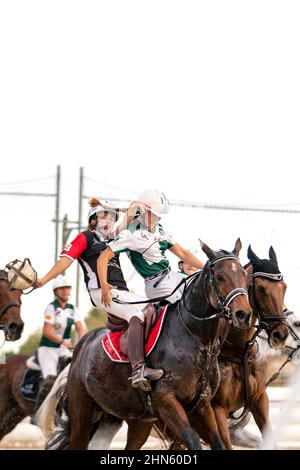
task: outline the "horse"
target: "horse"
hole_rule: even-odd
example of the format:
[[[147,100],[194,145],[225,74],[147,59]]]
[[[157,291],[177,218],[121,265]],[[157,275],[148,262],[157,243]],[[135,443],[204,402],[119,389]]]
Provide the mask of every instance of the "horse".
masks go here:
[[[248,252],[248,257],[251,263],[246,269],[249,281],[248,285],[250,302],[254,313],[251,329],[238,334],[235,328],[231,327],[222,346],[219,358],[219,362],[221,377],[220,385],[212,401],[213,407],[222,441],[227,449],[232,449],[228,424],[228,419],[235,412],[244,406],[240,420],[249,411],[253,413],[254,420],[263,436],[263,429],[270,429],[269,414],[269,402],[266,390],[266,358],[260,351],[256,339],[261,330],[265,330],[268,336],[269,346],[273,348],[282,347],[287,339],[289,332],[284,311],[284,297],[286,289],[286,285],[279,270],[275,250],[270,246],[269,255],[269,261],[258,258],[249,245]],[[254,325],[258,320],[258,326]]]
[[[36,404],[35,400],[31,400],[24,398],[21,392],[21,387],[25,374],[28,369],[27,365],[29,357],[21,355],[15,355],[8,358],[5,364],[0,364],[0,440],[7,434],[13,430],[17,424],[23,420],[27,416],[31,416],[36,410]],[[41,386],[39,391],[40,399],[41,400],[47,396],[56,378],[50,376],[41,382]],[[58,374],[64,368],[69,360],[69,358],[60,358],[58,369]]]
[[[270,260],[261,260],[249,246],[248,251],[249,264],[245,266],[247,274],[247,284],[251,306],[254,313],[250,330],[238,331],[235,326],[231,325],[227,334],[227,326],[225,321],[221,319],[221,350],[218,358],[221,378],[219,387],[211,402],[216,418],[221,438],[227,450],[232,448],[227,419],[243,406],[243,412],[236,423],[241,421],[251,411],[261,432],[266,427],[270,427],[268,398],[265,387],[266,379],[266,359],[257,348],[256,338],[262,329],[266,332],[270,347],[283,347],[288,336],[289,330],[284,309],[284,298],[286,287],[279,270],[275,250],[270,246],[269,254]],[[128,421],[128,441],[133,449],[140,448],[145,442],[149,434],[141,432],[141,424]],[[103,444],[112,440],[114,428],[120,423],[116,420],[110,424],[111,428],[110,434],[108,423],[102,424],[97,433]],[[164,423],[156,422],[155,426],[161,436],[165,435],[169,441],[173,440],[172,448],[181,448],[181,444],[170,431],[165,429]],[[207,437],[199,422],[198,414],[192,414],[189,420],[202,439],[207,440]],[[106,431],[103,437],[103,427]],[[254,325],[258,320],[258,326]],[[236,424],[232,429],[236,428]]]
[[[168,307],[169,311],[165,320],[163,331],[149,357],[151,366],[164,369],[164,376],[158,381],[153,383],[151,395],[152,417],[161,421],[180,437],[188,449],[202,449],[197,435],[189,423],[188,413],[192,411],[201,416],[202,426],[206,428],[212,447],[218,449],[223,448],[210,401],[219,385],[219,372],[217,358],[219,351],[219,333],[221,317],[230,318],[236,326],[242,329],[249,328],[252,316],[246,288],[245,271],[238,258],[242,243],[238,239],[232,252],[222,251],[215,252],[202,242],[202,249],[208,257],[208,261],[201,273],[197,273],[185,290],[181,300],[172,307]],[[152,428],[152,422],[143,422],[144,405],[139,391],[128,385],[130,366],[112,362],[100,346],[101,340],[107,331],[95,330],[82,337],[75,348],[66,386],[64,391],[67,398],[67,419],[61,429],[50,438],[47,448],[86,449],[95,423],[106,413],[127,421],[137,420],[145,434]],[[130,450],[130,442],[125,449]]]
[[[23,330],[24,324],[22,320],[20,315],[21,305],[21,300],[22,290],[16,289],[11,286],[8,280],[7,272],[4,270],[0,270],[0,330],[3,330],[6,341],[14,341],[18,340],[21,336]]]

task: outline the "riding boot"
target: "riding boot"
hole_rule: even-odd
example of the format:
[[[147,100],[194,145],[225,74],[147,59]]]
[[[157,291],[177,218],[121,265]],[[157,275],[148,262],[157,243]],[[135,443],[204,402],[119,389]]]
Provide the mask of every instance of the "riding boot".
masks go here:
[[[128,346],[128,353],[132,368],[132,374],[131,378],[133,388],[140,388],[145,391],[151,391],[151,386],[148,380],[157,380],[161,378],[163,374],[163,370],[150,368],[146,366],[144,351],[144,323],[137,317],[132,317],[130,320],[127,336]]]
[[[56,378],[56,376],[52,375],[50,375],[40,382],[39,388],[35,402],[34,410],[33,410],[30,421],[31,424],[36,424],[36,417],[38,410],[48,394],[49,393]]]

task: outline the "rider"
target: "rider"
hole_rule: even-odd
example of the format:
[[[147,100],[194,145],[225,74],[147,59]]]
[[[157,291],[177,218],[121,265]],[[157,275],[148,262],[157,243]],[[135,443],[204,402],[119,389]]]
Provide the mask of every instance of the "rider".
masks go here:
[[[145,284],[145,291],[148,298],[167,296],[166,300],[173,304],[180,299],[183,291],[183,285],[170,296],[168,296],[182,280],[182,274],[171,270],[165,253],[168,249],[185,263],[193,266],[197,269],[201,269],[205,266],[197,257],[174,241],[170,234],[167,232],[159,222],[162,215],[167,213],[169,209],[169,202],[162,192],[155,190],[145,190],[139,195],[139,200],[143,201],[149,207],[124,230],[119,235],[119,236],[109,243],[107,250],[102,253],[98,263],[98,272],[101,284],[102,292],[102,301],[105,305],[109,305],[111,301],[111,287],[107,281],[106,270],[107,272],[107,263],[117,254],[123,252],[127,252],[133,265],[140,275],[144,278]]]
[[[56,278],[53,283],[53,289],[55,300],[47,305],[44,314],[44,322],[43,331],[37,352],[38,358],[44,380],[49,375],[53,376],[57,375],[57,367],[60,356],[71,356],[70,348],[72,348],[71,335],[71,329],[74,324],[79,339],[84,335],[85,330],[75,306],[68,302],[71,291],[71,285],[66,276],[61,275]]]
[[[44,380],[40,384],[31,423],[35,425],[35,414],[50,389],[57,374],[58,361],[60,357],[71,357],[70,349],[72,348],[71,335],[72,326],[74,325],[79,339],[84,335],[85,331],[77,310],[74,305],[68,302],[71,291],[71,285],[66,276],[61,275],[56,278],[53,283],[54,301],[47,305],[44,314],[44,324],[41,339],[37,351],[37,355],[42,374]]]
[[[108,243],[108,248],[102,252],[98,260],[98,276],[100,280],[102,294],[101,305],[105,305],[109,309],[114,304],[115,292],[113,284],[107,275],[107,268],[113,258],[123,252],[127,252],[134,267],[145,280],[145,291],[149,299],[153,298],[167,296],[167,301],[174,303],[181,297],[183,289],[177,290],[170,296],[168,296],[179,284],[182,279],[180,274],[170,270],[169,262],[165,254],[167,249],[186,262],[195,266],[200,269],[204,266],[202,262],[189,252],[173,241],[171,237],[159,223],[162,214],[166,213],[169,208],[169,202],[161,191],[145,190],[140,194],[139,199],[147,206],[144,212],[137,217],[134,221],[113,240]],[[134,370],[134,381],[143,381],[145,363],[144,350],[144,327],[143,320],[140,316],[134,315],[129,322],[129,339],[132,331],[136,336],[136,356],[137,360]],[[121,305],[121,309],[126,309],[127,305]]]
[[[46,275],[37,281],[37,286],[40,287],[65,270],[77,259],[84,272],[84,278],[92,303],[98,308],[106,311],[111,314],[126,320],[129,324],[128,335],[128,351],[133,370],[132,379],[132,386],[136,388],[149,386],[148,380],[158,380],[163,374],[162,369],[152,369],[145,366],[145,360],[141,361],[140,347],[142,335],[138,325],[144,321],[143,305],[121,305],[112,301],[108,309],[101,301],[102,294],[97,273],[97,260],[100,254],[107,248],[107,244],[115,238],[115,227],[118,211],[108,206],[103,207],[98,199],[92,198],[90,202],[91,208],[88,215],[88,228],[77,236],[61,253],[60,258]],[[112,257],[108,266],[108,277],[109,283],[114,285],[113,296],[125,302],[135,302],[141,300],[138,296],[129,292],[120,266],[118,256]],[[145,204],[135,200],[126,212],[125,226],[133,220],[137,211],[142,212],[147,209]],[[140,366],[144,366],[144,376],[140,377],[135,372]],[[139,320],[139,324],[130,321],[132,317]],[[120,224],[116,231],[121,230],[125,224]]]

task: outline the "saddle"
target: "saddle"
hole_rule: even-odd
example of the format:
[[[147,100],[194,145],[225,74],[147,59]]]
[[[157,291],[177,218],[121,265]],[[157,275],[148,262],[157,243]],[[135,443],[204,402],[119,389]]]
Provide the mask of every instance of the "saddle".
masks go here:
[[[40,383],[43,379],[40,367],[38,362],[37,351],[35,351],[34,355],[28,358],[26,362],[27,367],[24,374],[20,389],[23,398],[29,401],[35,401],[37,397],[38,392]]]
[[[119,331],[123,331],[120,340],[120,348],[122,352],[125,356],[128,356],[127,337],[127,332],[129,324],[126,320],[117,317],[111,314],[108,314],[107,323],[107,328],[113,332]],[[158,320],[160,316],[161,312],[164,307],[162,304],[157,303],[155,304],[148,304],[144,309],[145,318],[144,325],[144,338],[145,344],[147,343],[151,330]]]
[[[22,382],[20,388],[21,394],[23,398],[29,401],[36,401],[39,389],[40,384],[43,379],[38,359],[37,350],[36,350],[33,355],[28,358],[26,362],[27,367],[25,370]],[[65,356],[61,356],[59,360],[57,368],[57,374],[59,374],[68,364],[71,360],[71,357]]]

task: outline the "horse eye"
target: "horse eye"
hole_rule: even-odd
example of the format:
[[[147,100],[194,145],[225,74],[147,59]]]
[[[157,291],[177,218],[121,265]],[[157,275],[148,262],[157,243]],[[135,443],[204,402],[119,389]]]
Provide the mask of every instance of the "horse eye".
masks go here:
[[[295,321],[293,324],[294,327],[300,327],[300,321]]]
[[[265,291],[264,287],[260,286],[257,287],[259,293],[261,294],[265,294]]]
[[[224,282],[225,280],[225,278],[220,274],[216,274],[216,280],[219,282]]]

